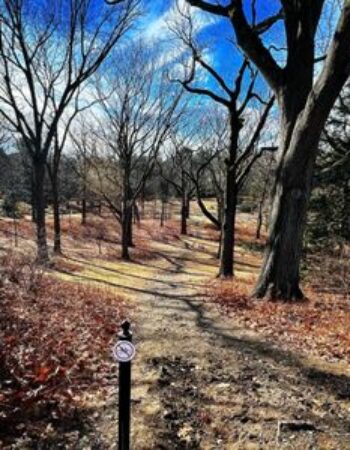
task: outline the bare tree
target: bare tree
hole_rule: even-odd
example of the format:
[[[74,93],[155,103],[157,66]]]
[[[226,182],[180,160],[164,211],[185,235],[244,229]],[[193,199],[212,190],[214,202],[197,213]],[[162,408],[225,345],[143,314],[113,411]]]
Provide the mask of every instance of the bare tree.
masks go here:
[[[193,163],[188,167],[186,173],[194,186],[198,205],[204,216],[215,226],[220,230],[223,222],[222,218],[224,193],[221,185],[217,183],[221,176],[217,171],[217,162],[221,159],[227,148],[228,130],[226,119],[219,108],[212,108],[206,101],[201,112],[196,104],[196,112],[199,117],[198,123],[192,120],[194,126],[192,132],[192,138],[195,142],[191,146],[195,148],[194,159]],[[210,189],[210,193],[214,193],[218,204],[217,216],[209,210],[203,198],[208,194],[208,188]]]
[[[239,45],[247,57],[258,69],[273,90],[278,100],[280,111],[280,142],[278,167],[273,194],[273,204],[270,219],[269,236],[263,264],[255,292],[255,296],[289,299],[298,299],[304,296],[299,286],[299,271],[306,216],[319,140],[324,124],[337,97],[349,76],[350,43],[350,0],[340,1],[341,9],[339,19],[334,31],[334,36],[329,45],[326,55],[316,55],[316,35],[326,0],[280,0],[280,9],[274,14],[257,23],[257,8],[262,2],[251,0],[252,9],[249,20],[242,0],[231,0],[227,2],[213,2],[202,0],[185,0],[191,5],[209,13],[225,19],[231,24]],[[262,39],[263,33],[279,21],[283,22],[286,40],[280,44],[285,50],[282,67],[274,57],[272,48]],[[315,78],[315,64],[323,65]]]
[[[228,118],[229,139],[226,163],[225,197],[224,214],[222,229],[222,240],[219,275],[226,278],[234,276],[234,254],[236,210],[238,197],[238,192],[243,181],[256,159],[260,156],[259,152],[254,152],[274,101],[273,95],[269,100],[265,101],[255,92],[255,85],[258,73],[252,69],[247,59],[244,59],[236,75],[233,87],[228,84],[220,73],[211,65],[207,62],[194,36],[195,29],[190,13],[179,9],[179,13],[182,19],[171,26],[174,32],[186,47],[190,50],[191,58],[190,65],[185,63],[185,77],[177,80],[189,93],[208,97],[226,109]],[[253,100],[266,105],[244,149],[240,151],[240,139],[245,120],[246,110]],[[216,84],[218,89],[200,86],[196,85],[196,74],[199,69],[203,70]],[[243,84],[245,77],[249,79],[247,90],[243,93]]]
[[[183,235],[187,235],[187,220],[189,216],[190,203],[195,194],[195,187],[189,175],[193,161],[193,150],[184,144],[182,140],[178,140],[172,135],[171,143],[168,147],[165,160],[159,162],[160,174],[163,180],[167,183],[172,186],[176,194],[180,199],[181,204],[180,209],[180,233]]]
[[[100,101],[100,111],[95,113],[95,120],[98,125],[95,132],[98,141],[92,159],[96,163],[94,168],[99,179],[100,193],[104,200],[121,224],[122,234],[122,257],[129,260],[129,248],[132,244],[132,216],[135,203],[146,181],[153,171],[158,153],[181,114],[180,102],[181,92],[169,84],[160,70],[162,63],[154,49],[147,49],[137,42],[131,45],[121,53],[116,54],[114,60],[118,65],[112,65],[109,71],[96,84],[98,97]],[[113,93],[107,98],[104,92],[106,86],[113,86]]]
[[[76,175],[79,181],[80,187],[78,194],[78,196],[81,202],[81,223],[84,227],[87,223],[88,201],[96,200],[96,197],[93,180],[93,164],[90,159],[91,149],[93,149],[95,144],[95,137],[92,131],[92,125],[85,115],[83,113],[75,123],[74,122],[73,128],[69,133],[69,139],[71,143],[75,162]]]
[[[54,137],[52,145],[47,158],[47,170],[51,185],[53,205],[54,227],[54,254],[62,254],[60,217],[60,195],[59,177],[62,155],[67,142],[67,139],[70,135],[71,141],[74,141],[74,135],[70,133],[71,126],[79,114],[87,111],[99,102],[99,100],[93,99],[89,99],[89,85],[87,85],[85,90],[78,89],[74,98],[71,102],[70,107],[66,109],[61,125],[56,131]],[[52,107],[57,114],[58,101],[57,103],[57,92],[52,92]],[[83,210],[86,206],[86,202],[83,198]],[[85,93],[87,97],[83,100]],[[83,186],[86,186],[83,179]]]
[[[219,229],[221,228],[221,213],[215,216],[206,205],[204,197],[210,187],[217,194],[217,186],[211,186],[212,183],[208,182],[213,168],[213,163],[227,147],[227,128],[222,115],[217,109],[210,108],[207,102],[197,103],[187,109],[187,113],[172,135],[171,142],[165,153],[165,158],[160,164],[162,178],[173,187],[176,193],[181,199],[181,234],[187,234],[187,219],[189,215],[190,200],[196,198],[199,207],[204,216],[215,226]]]
[[[35,3],[28,0],[3,0],[1,6],[0,55],[1,62],[0,113],[20,135],[32,159],[35,184],[35,195],[38,253],[38,260],[45,263],[48,259],[45,218],[44,182],[47,158],[55,139],[60,122],[80,87],[97,71],[118,41],[130,28],[138,14],[138,0],[127,0],[117,6],[101,6],[98,16],[92,2],[85,0],[62,1],[58,0],[46,0]]]

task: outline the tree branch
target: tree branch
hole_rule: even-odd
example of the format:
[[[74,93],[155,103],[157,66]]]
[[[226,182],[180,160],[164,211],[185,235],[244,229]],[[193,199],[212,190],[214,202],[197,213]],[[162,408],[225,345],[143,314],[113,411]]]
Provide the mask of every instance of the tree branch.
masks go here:
[[[187,0],[187,1],[191,6],[200,8],[204,11],[220,16],[225,17],[229,17],[229,11],[228,7],[226,7],[219,5],[214,5],[209,3],[202,0]]]
[[[247,56],[257,67],[261,72],[268,83],[275,93],[283,86],[283,70],[277,63],[267,48],[263,44],[257,33],[252,26],[250,26],[243,11],[242,0],[233,0],[228,8],[231,22],[236,34],[238,44]]]

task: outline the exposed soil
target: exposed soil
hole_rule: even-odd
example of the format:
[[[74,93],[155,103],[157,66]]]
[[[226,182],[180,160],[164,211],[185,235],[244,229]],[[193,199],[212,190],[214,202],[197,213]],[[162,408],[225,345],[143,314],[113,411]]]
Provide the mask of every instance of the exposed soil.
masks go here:
[[[203,300],[201,287],[208,274],[198,269],[194,273],[190,263],[183,262],[190,259],[190,251],[184,248],[182,253],[173,259],[173,269],[161,274],[161,280],[152,282],[149,287],[155,294],[138,298],[139,310],[138,325],[136,331],[139,355],[135,362],[135,398],[134,415],[135,419],[134,448],[138,450],[155,449],[263,449],[272,448],[295,449],[350,449],[350,405],[349,376],[342,371],[342,366],[328,365],[316,360],[307,360],[269,342],[264,341],[252,332],[236,327],[232,318],[222,319],[217,310]],[[145,374],[147,387],[137,392]],[[145,429],[149,432],[145,434],[139,431]]]
[[[143,258],[137,255],[131,263],[123,263],[116,259],[86,258],[86,252],[75,247],[66,253],[69,257],[59,271],[65,279],[88,282],[115,289],[136,307],[132,309],[133,332],[137,351],[133,364],[132,417],[132,450],[181,450],[286,449],[350,449],[350,372],[348,364],[330,363],[316,357],[310,358],[296,353],[280,340],[273,341],[262,334],[245,328],[233,314],[227,315],[204,295],[208,285],[214,278],[217,270],[216,241],[202,234],[185,238],[151,235],[152,226],[149,231],[151,243],[143,236]],[[83,402],[84,413],[72,418],[60,436],[55,434],[39,442],[22,440],[7,449],[117,449],[117,380],[115,371],[104,390],[87,392]],[[249,252],[240,247],[237,252],[241,280],[250,278],[256,264]],[[153,257],[143,260],[149,254]]]

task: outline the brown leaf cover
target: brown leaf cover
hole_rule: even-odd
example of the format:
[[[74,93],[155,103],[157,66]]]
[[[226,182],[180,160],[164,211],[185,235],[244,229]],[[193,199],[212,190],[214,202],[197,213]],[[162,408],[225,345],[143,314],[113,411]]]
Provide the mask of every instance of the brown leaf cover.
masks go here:
[[[115,381],[115,365],[111,356],[111,347],[116,338],[116,334],[125,311],[122,299],[110,291],[81,284],[77,284],[61,281],[41,271],[29,259],[12,254],[4,257],[1,262],[0,287],[0,343],[0,441],[23,435],[24,423],[33,429],[25,431],[35,436],[41,434],[48,425],[60,428],[64,422],[72,422],[79,408],[83,408],[82,397],[84,393],[102,389]]]
[[[262,333],[274,341],[286,346],[291,351],[295,350],[334,361],[344,360],[350,362],[350,302],[347,296],[329,293],[321,293],[310,288],[306,290],[307,299],[302,302],[292,303],[277,301],[268,301],[251,298],[249,294],[253,286],[253,282],[218,280],[207,289],[209,298],[217,304],[227,314],[233,317],[243,327],[247,327]]]

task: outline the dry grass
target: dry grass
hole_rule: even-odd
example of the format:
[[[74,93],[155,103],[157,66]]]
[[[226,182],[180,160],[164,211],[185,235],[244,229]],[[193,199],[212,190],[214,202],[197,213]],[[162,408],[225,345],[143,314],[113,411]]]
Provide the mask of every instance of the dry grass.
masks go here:
[[[163,227],[160,227],[158,221],[151,220],[147,220],[142,223],[142,225],[139,229],[140,237],[145,240],[149,240],[167,243],[170,242],[176,241],[180,239],[180,229],[178,221],[172,220],[166,221]]]
[[[18,235],[19,239],[28,240],[32,240],[35,236],[35,226],[27,217],[18,221],[17,222]],[[4,218],[0,218],[0,233],[4,235],[6,239],[10,241],[14,239],[14,224],[12,219]]]

